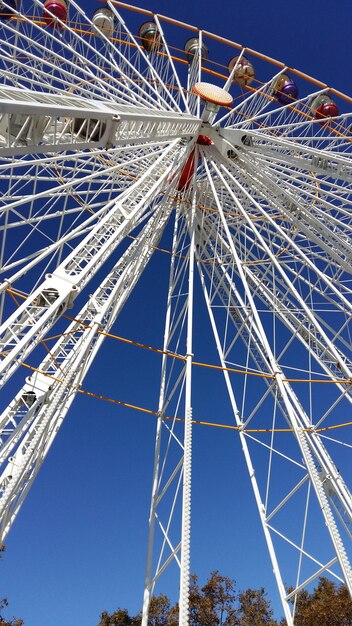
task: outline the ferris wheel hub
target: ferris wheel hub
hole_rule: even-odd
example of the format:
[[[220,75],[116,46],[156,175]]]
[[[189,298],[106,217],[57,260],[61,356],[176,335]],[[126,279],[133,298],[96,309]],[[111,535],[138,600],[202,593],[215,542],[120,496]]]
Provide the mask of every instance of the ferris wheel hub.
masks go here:
[[[194,93],[200,97],[205,102],[205,107],[202,116],[202,120],[208,123],[217,112],[221,106],[231,106],[233,99],[231,95],[224,89],[210,83],[202,82],[194,84],[193,89]]]
[[[224,89],[210,83],[204,82],[198,82],[193,87],[193,91],[203,100],[208,103],[218,106],[231,106],[233,99],[231,95]]]

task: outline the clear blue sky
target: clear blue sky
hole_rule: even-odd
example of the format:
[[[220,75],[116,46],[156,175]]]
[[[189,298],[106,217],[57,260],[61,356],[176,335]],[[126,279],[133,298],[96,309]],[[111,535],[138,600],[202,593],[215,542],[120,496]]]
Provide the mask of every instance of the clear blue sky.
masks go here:
[[[119,606],[126,607],[133,613],[139,611],[142,595],[154,444],[154,418],[80,396],[76,402],[59,434],[7,540],[7,551],[1,567],[1,595],[10,599],[9,615],[15,614],[24,618],[26,626],[96,626],[101,610],[111,611]],[[276,0],[235,2],[220,0],[215,2],[150,0],[136,4],[203,28],[265,53],[309,74],[351,95],[351,33],[352,11],[350,0],[331,2],[296,0],[293,4]],[[241,456],[236,454],[235,436],[225,431],[207,431],[195,426],[194,461],[194,525],[192,570],[203,580],[213,568],[236,579],[240,588],[265,586],[280,614],[275,586],[248,480]],[[159,356],[107,341],[85,383],[85,388],[114,398],[116,387],[124,391],[119,399],[154,408],[158,399]],[[156,346],[162,345],[166,265],[168,260],[156,252],[143,280],[115,326],[116,333]],[[208,387],[208,373],[198,374],[197,393],[194,399],[195,418],[217,419],[226,408],[215,403],[217,381],[209,398],[201,391]],[[199,311],[198,330],[209,338],[210,331],[203,312]],[[85,0],[86,12],[95,10],[97,3]],[[209,360],[215,359],[215,351],[210,347]],[[207,525],[199,523],[207,518]]]

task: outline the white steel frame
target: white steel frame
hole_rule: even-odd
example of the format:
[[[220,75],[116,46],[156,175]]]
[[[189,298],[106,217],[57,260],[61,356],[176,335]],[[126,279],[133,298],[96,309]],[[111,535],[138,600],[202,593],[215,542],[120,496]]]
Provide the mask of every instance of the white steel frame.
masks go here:
[[[352,311],[351,262],[352,208],[351,99],[263,55],[198,29],[140,9],[135,14],[123,3],[107,2],[116,22],[112,38],[96,30],[91,19],[75,1],[71,0],[67,23],[54,18],[55,28],[45,24],[42,1],[35,0],[30,15],[21,1],[9,20],[1,20],[0,151],[1,218],[0,271],[0,378],[5,400],[0,420],[0,541],[6,537],[100,346],[145,269],[166,228],[173,228],[173,235],[158,410],[142,626],[147,626],[150,599],[166,573],[175,565],[179,572],[179,625],[188,626],[189,612],[193,400],[192,373],[196,364],[193,325],[195,310],[196,265],[229,400],[260,518],[287,624],[293,626],[297,596],[323,573],[345,583],[352,597],[351,541],[352,535],[352,501],[350,488],[338,467],[348,461],[352,443],[334,436],[351,407],[352,362],[350,324]],[[271,77],[242,90],[228,111],[206,108],[192,88],[197,81],[214,82],[228,91],[239,88],[233,82],[236,70],[219,70],[224,50],[227,56],[248,57]],[[285,72],[301,82],[303,95],[288,105],[278,106],[273,82]],[[136,15],[155,22],[161,44],[146,52],[139,39]],[[327,120],[316,119],[311,103],[323,93],[340,102],[341,114]],[[180,41],[195,35],[200,45],[189,65],[180,55]],[[201,45],[210,37],[220,57],[213,68],[201,59]],[[33,371],[14,395],[8,383],[23,364]],[[38,348],[54,325],[61,335],[43,360]],[[87,300],[63,333],[62,316],[81,296]],[[315,550],[310,536],[316,523],[327,538],[320,550]],[[338,460],[330,453],[331,443],[341,450]],[[297,507],[297,524],[291,525],[292,507]],[[90,280],[95,287],[92,295],[84,296]],[[332,391],[318,396],[323,385]],[[287,568],[287,550],[293,556]],[[114,258],[113,269],[104,268]]]

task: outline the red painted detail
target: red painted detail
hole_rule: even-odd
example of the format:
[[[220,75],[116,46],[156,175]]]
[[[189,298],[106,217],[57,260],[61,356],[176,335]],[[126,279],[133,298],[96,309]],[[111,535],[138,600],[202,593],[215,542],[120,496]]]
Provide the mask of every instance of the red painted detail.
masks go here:
[[[44,4],[43,16],[48,26],[55,26],[55,20],[45,9],[51,12],[54,16],[58,18],[62,21],[66,21],[67,17],[67,3],[63,0],[47,0]]]
[[[318,123],[322,126],[328,122],[324,118],[330,117],[334,117],[339,115],[339,111],[337,105],[333,102],[329,102],[321,105],[317,108],[316,113],[316,119],[320,119],[324,120]]]
[[[197,143],[197,144],[202,145],[210,145],[212,144],[212,140],[208,137],[205,135],[201,134],[198,136]]]
[[[184,189],[188,189],[191,180],[194,173],[195,160],[194,157],[195,150],[193,149],[188,158],[182,170],[177,187],[178,191],[180,191]]]
[[[177,187],[178,192],[188,188],[194,173],[195,165],[195,149],[193,149],[188,158],[181,172]],[[211,139],[205,135],[201,135],[198,136],[196,144],[201,145],[210,145],[213,143]],[[172,183],[172,177],[169,182]]]

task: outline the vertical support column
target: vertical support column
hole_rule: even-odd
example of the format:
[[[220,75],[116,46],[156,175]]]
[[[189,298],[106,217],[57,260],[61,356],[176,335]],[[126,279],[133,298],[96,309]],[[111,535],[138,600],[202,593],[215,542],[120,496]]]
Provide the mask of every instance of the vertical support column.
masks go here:
[[[172,301],[174,286],[175,257],[177,246],[177,240],[179,213],[179,206],[175,218],[175,222],[170,269],[166,317],[165,322],[162,365],[159,398],[155,448],[152,489],[151,504],[149,520],[149,528],[146,571],[144,594],[142,614],[142,626],[148,626],[149,607],[153,589],[151,578],[154,546],[155,526],[155,521],[157,504],[159,480],[160,455],[163,419],[167,366],[167,362],[168,358],[166,352],[168,348],[170,337]]]
[[[240,429],[239,434],[241,445],[248,471],[254,494],[264,534],[266,540],[273,569],[285,615],[287,626],[293,626],[293,620],[289,603],[286,598],[287,594],[281,575],[272,539],[267,525],[266,516],[265,505],[261,497],[255,472],[244,432]],[[236,424],[241,428],[243,424],[242,418],[237,404],[229,373],[226,369],[226,361],[218,330],[214,316],[209,296],[201,266],[198,262],[198,268],[206,304],[213,333],[222,368],[225,381]]]
[[[190,549],[191,527],[191,481],[192,459],[192,415],[191,392],[192,388],[193,332],[193,297],[194,275],[195,240],[195,218],[196,192],[194,186],[193,193],[191,213],[189,221],[190,238],[189,261],[189,278],[187,324],[186,355],[185,411],[184,452],[183,478],[182,514],[181,551],[180,595],[179,602],[179,626],[188,626],[189,622],[189,594],[190,572]]]
[[[199,32],[199,40],[198,63],[198,70],[197,83],[201,82],[202,76],[202,68],[201,70],[202,62],[202,54],[203,34],[201,30]],[[200,109],[201,105],[200,99],[198,96],[197,101],[197,109],[196,114],[199,119],[201,113]]]

